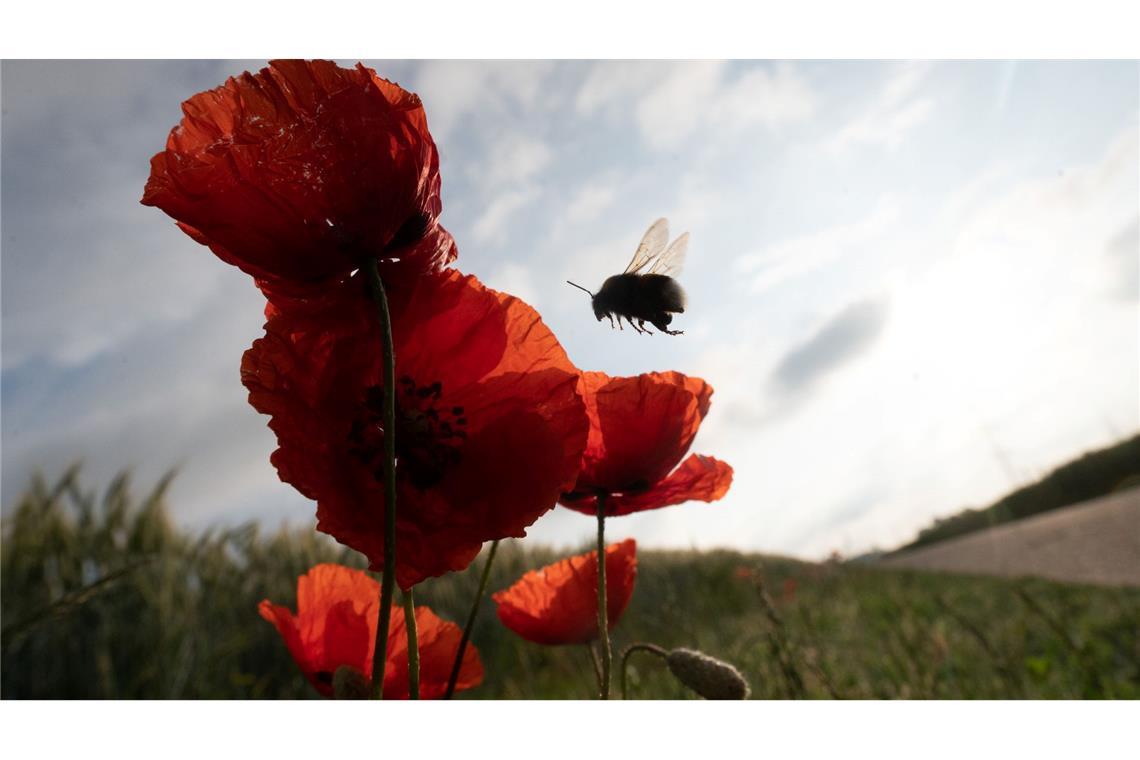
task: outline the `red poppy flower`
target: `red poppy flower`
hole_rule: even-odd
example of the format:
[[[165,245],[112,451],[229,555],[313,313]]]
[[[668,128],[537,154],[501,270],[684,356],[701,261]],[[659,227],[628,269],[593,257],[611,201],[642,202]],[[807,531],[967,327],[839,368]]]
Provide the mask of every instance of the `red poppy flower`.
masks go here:
[[[451,270],[418,277],[393,306],[397,388],[397,581],[404,589],[428,577],[467,567],[487,540],[525,536],[525,528],[556,503],[560,493],[573,485],[589,426],[576,385],[578,373],[536,311],[520,300],[484,287],[476,278]],[[242,374],[252,406],[270,416],[279,446],[270,459],[283,479],[317,502],[318,528],[366,555],[375,569],[382,567],[384,512],[381,348],[375,308],[353,276],[342,297],[328,300],[321,308],[270,308],[266,332],[243,357]]]
[[[511,587],[493,595],[499,617],[507,627],[523,638],[539,644],[552,645],[587,643],[597,638],[598,632],[598,567],[597,550],[589,553],[565,559],[536,571],[530,571]],[[630,601],[637,572],[636,542],[632,539],[606,547],[606,584],[608,623],[610,630],[615,626]]]
[[[333,564],[320,564],[298,579],[297,616],[288,609],[265,600],[258,606],[261,616],[276,626],[295,660],[314,687],[325,696],[333,696],[333,678],[338,668],[345,666],[356,670],[367,679],[371,678],[378,616],[380,584],[363,572]],[[428,607],[415,608],[420,659],[421,697],[428,699],[444,695],[462,633],[458,626],[437,617]],[[409,695],[407,637],[402,610],[394,607],[389,627],[388,652],[384,681],[384,699],[407,699]],[[476,686],[483,680],[483,667],[476,650],[469,645],[464,655],[456,688],[457,692]]]
[[[420,699],[440,699],[446,694],[448,681],[462,637],[462,629],[457,624],[440,619],[427,606],[416,606],[415,611],[417,641],[420,660]],[[388,646],[388,659],[385,671],[384,699],[407,699],[409,694],[408,641],[403,610],[394,605],[390,619]],[[477,651],[469,641],[461,665],[455,688],[457,692],[473,688],[483,682],[484,670]]]
[[[245,73],[182,103],[184,118],[170,133],[165,150],[154,156],[142,203],[163,209],[189,235],[270,288],[286,289],[348,274],[369,257],[399,263],[402,268],[423,271],[441,268],[457,256],[453,240],[437,222],[441,210],[439,160],[419,98],[362,66],[347,70],[327,61],[274,61],[257,74]]]
[[[644,374],[634,377],[612,378],[600,372],[583,372],[580,385],[590,422],[589,438],[576,486],[561,498],[562,505],[587,514],[597,514],[596,494],[606,494],[606,515],[615,516],[677,504],[690,500],[713,501],[721,498],[731,485],[732,467],[709,456],[693,454],[678,467],[709,408],[713,390],[705,381],[674,372]]]

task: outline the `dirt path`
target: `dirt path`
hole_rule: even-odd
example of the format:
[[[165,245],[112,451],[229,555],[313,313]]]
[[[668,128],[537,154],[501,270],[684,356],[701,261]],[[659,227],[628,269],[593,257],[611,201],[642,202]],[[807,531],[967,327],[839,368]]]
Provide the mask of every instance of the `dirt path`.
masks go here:
[[[880,560],[884,566],[1008,576],[1034,576],[1062,581],[1121,586],[1140,586],[1140,487],[1127,491],[977,532]]]

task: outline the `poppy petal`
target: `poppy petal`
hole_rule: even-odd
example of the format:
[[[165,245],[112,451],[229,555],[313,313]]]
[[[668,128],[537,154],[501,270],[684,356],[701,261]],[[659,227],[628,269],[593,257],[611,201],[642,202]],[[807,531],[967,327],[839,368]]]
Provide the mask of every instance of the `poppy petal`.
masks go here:
[[[694,455],[678,468],[709,409],[713,390],[704,380],[675,372],[647,373],[634,377],[612,378],[601,372],[583,372],[579,385],[590,421],[588,440],[577,482],[572,490],[563,493],[560,503],[576,511],[596,515],[596,494],[607,494],[607,515],[615,516],[695,500],[713,501],[722,497],[731,483],[731,467],[711,458]]]
[[[346,70],[329,61],[274,61],[256,74],[245,73],[183,102],[183,120],[170,132],[165,150],[154,156],[142,203],[165,210],[194,240],[209,246],[218,257],[261,280],[284,288],[345,276],[368,258],[399,260],[401,267],[421,272],[443,268],[456,254],[438,220],[440,209],[439,159],[419,98],[361,66]]]
[[[311,661],[309,652],[301,638],[296,619],[292,612],[287,607],[273,604],[268,600],[263,600],[259,605],[259,615],[275,626],[285,643],[288,650],[301,669],[307,676],[318,669]],[[326,694],[331,696],[331,686]],[[314,684],[320,691],[321,687]]]
[[[348,667],[371,679],[379,605],[379,583],[363,572],[333,564],[320,564],[298,579],[297,613],[264,599],[259,606],[261,616],[275,625],[302,672],[322,695],[333,697],[333,678],[339,668]],[[428,607],[415,608],[421,665],[421,698],[438,698],[444,695],[462,632],[456,624],[440,619]],[[388,631],[387,658],[384,681],[384,697],[390,699],[407,699],[409,695],[407,634],[402,609],[394,605]],[[460,691],[477,686],[483,679],[483,667],[476,648],[469,645],[465,652],[456,689]]]
[[[418,606],[415,611],[420,668],[420,698],[425,699],[438,699],[445,695],[451,671],[462,635],[462,629],[454,623],[440,619],[428,607]],[[384,699],[409,699],[407,632],[402,609],[393,607],[389,641],[389,655],[385,672]],[[482,682],[484,675],[483,665],[476,649],[469,645],[465,651],[455,688],[457,692],[473,688]]]
[[[733,470],[728,464],[714,458],[693,453],[668,477],[642,492],[609,495],[606,499],[606,516],[619,516],[694,501],[714,502],[726,494],[732,482]],[[596,496],[587,495],[573,502],[563,501],[563,505],[585,514],[593,515],[597,513]]]
[[[612,378],[593,394],[596,425],[601,437],[601,450],[589,448],[585,455],[585,478],[580,478],[579,487],[621,491],[636,483],[650,484],[661,480],[679,463],[691,444],[707,408],[707,401],[702,405],[701,398],[711,396],[711,388],[701,380],[676,373],[648,373],[631,378]]]
[[[315,566],[297,580],[297,612],[295,616],[285,607],[263,600],[258,608],[261,616],[276,626],[299,667],[317,690],[326,696],[332,696],[332,676],[338,667],[349,666],[366,675],[370,675],[378,617],[379,583],[363,572],[328,563]]]
[[[598,574],[597,555],[596,551],[566,559],[526,574],[511,587],[493,595],[499,617],[503,624],[524,639],[544,645],[580,644],[596,640],[598,631],[597,606]],[[637,571],[636,543],[632,538],[606,548],[606,580],[608,623],[611,629],[617,624],[631,598]]]

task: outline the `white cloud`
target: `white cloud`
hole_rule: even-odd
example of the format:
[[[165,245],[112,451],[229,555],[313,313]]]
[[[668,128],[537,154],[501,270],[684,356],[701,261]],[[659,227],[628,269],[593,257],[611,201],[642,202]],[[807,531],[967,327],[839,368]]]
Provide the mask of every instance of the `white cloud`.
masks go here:
[[[119,468],[132,467],[142,480],[154,480],[170,467],[179,466],[173,497],[181,514],[199,520],[226,518],[238,495],[274,487],[277,478],[267,459],[275,444],[264,418],[248,406],[238,372],[242,353],[259,334],[264,301],[243,274],[223,279],[194,319],[175,324],[144,323],[128,337],[120,337],[101,354],[71,368],[44,366],[43,381],[30,378],[31,369],[5,374],[4,467],[4,502],[7,506],[33,467],[43,468],[49,476],[76,460],[83,460],[86,482],[105,483]],[[203,248],[201,264],[205,267],[222,267]]]
[[[412,87],[424,102],[432,133],[437,143],[445,147],[459,128],[469,126],[473,120],[466,117],[477,112],[481,124],[494,124],[544,104],[544,83],[556,65],[550,61],[425,61],[417,69]]]
[[[531,137],[516,135],[501,135],[488,146],[483,159],[471,165],[467,172],[476,198],[483,199],[485,204],[471,231],[477,243],[502,244],[508,240],[511,223],[517,214],[540,199],[542,195],[541,175],[551,162],[552,152],[546,144]]]
[[[57,222],[55,230],[42,236],[49,244],[29,243],[23,249],[42,259],[21,276],[22,288],[5,291],[5,312],[13,316],[4,327],[4,367],[11,370],[38,356],[63,365],[77,367],[160,323],[175,324],[195,317],[225,274],[225,266],[205,248],[183,236],[166,217],[137,205],[137,186],[121,193],[107,187],[105,197],[116,198],[121,204],[98,220],[84,208]],[[81,251],[50,248],[51,243],[69,234],[80,240],[96,226],[116,230],[107,235],[92,236]],[[117,272],[115,287],[93,287],[87,276],[102,271]],[[13,260],[20,252],[5,256],[5,265],[15,271],[24,264]],[[211,266],[200,266],[205,259]]]
[[[865,109],[845,124],[826,144],[828,149],[836,153],[844,151],[857,144],[878,145],[892,150],[898,147],[908,132],[925,121],[934,110],[934,98],[918,94],[931,68],[930,62],[910,62],[900,65],[882,87],[879,93]]]
[[[612,176],[581,186],[570,199],[560,217],[562,221],[568,224],[582,224],[592,221],[605,210],[613,205],[618,195],[616,179]]]
[[[1140,214],[1127,223],[1106,243],[1106,253],[1110,262],[1106,274],[1106,292],[1114,297],[1127,301],[1140,301]]]
[[[620,112],[629,112],[629,105],[636,95],[647,90],[679,64],[674,62],[628,61],[596,61],[588,71],[579,88],[575,101],[575,108],[578,116],[587,117],[602,113],[613,116]]]
[[[1024,265],[1022,275],[1032,281],[1045,270],[1070,265],[1080,269],[1082,280],[1097,276],[1091,267],[1084,266],[1095,258],[1088,253],[1100,247],[1135,217],[1136,167],[1140,159],[1135,129],[1128,129],[1113,139],[1099,162],[1071,169],[1045,179],[1021,182],[999,198],[977,204],[970,216],[956,224],[955,250],[963,256],[980,256],[982,252],[997,246],[1019,257]],[[1069,287],[1090,284],[1075,282],[1070,275],[1067,279]],[[1010,259],[994,259],[995,266]]]
[[[658,149],[674,148],[680,145],[703,124],[706,129],[720,131],[720,125],[706,109],[714,101],[718,100],[719,91],[727,64],[723,62],[703,61],[676,65],[634,102],[634,111],[643,140],[651,147]]]
[[[14,369],[37,357],[68,366],[83,364],[158,323],[174,324],[192,318],[217,286],[226,269],[204,248],[177,231],[169,217],[139,203],[149,171],[148,158],[162,147],[166,134],[179,118],[178,101],[200,86],[186,81],[211,81],[235,65],[213,62],[184,69],[170,63],[101,62],[89,65],[55,60],[4,64],[4,369]],[[157,83],[168,82],[187,88],[175,94]]]
[[[472,232],[476,242],[483,244],[495,244],[504,242],[508,236],[510,221],[516,213],[537,200],[538,190],[532,187],[506,191],[497,196],[486,208],[472,228]]]
[[[805,121],[815,114],[818,97],[790,64],[779,64],[772,70],[764,68],[751,69],[736,79],[725,82],[718,97],[719,103],[713,101],[709,115],[712,125],[724,125],[729,131],[740,132],[758,124],[772,129],[787,124]]]
[[[530,270],[524,266],[514,262],[507,262],[482,280],[489,286],[497,290],[511,294],[537,309],[540,304],[539,292]]]
[[[485,160],[474,166],[468,172],[475,183],[488,192],[527,184],[549,166],[552,158],[552,151],[546,144],[532,137],[517,135],[499,135],[489,147]]]
[[[759,271],[752,279],[750,284],[752,293],[762,293],[789,280],[810,274],[844,256],[857,254],[865,250],[896,223],[900,216],[899,202],[889,194],[879,199],[868,216],[856,222],[834,227],[777,243],[766,250],[740,256],[734,263],[735,270],[742,275]]]
[[[713,141],[737,135],[757,126],[773,128],[811,118],[815,111],[818,97],[790,64],[781,63],[773,67],[755,65],[743,70],[724,61],[698,61],[694,62],[633,62],[621,64],[600,61],[584,80],[576,100],[578,115],[586,116],[601,112],[612,117],[633,113],[643,141],[656,150],[673,150],[702,135]]]
[[[460,172],[470,184],[464,205],[477,216],[470,233],[476,243],[502,245],[510,241],[510,225],[521,211],[542,199],[542,175],[552,167],[553,151],[540,135],[522,132],[523,125],[533,123],[558,105],[558,96],[547,84],[558,65],[551,61],[424,61],[416,67],[411,84],[424,101],[432,134],[443,156],[445,178]],[[449,154],[466,156],[464,163],[450,164]],[[454,179],[444,181],[453,189]]]

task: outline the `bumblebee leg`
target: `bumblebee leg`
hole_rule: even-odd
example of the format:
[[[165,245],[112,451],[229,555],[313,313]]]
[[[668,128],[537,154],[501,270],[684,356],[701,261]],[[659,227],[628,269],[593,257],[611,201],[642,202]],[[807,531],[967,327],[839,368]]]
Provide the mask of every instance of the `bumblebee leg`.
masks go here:
[[[611,324],[611,329],[614,329],[614,319],[612,314],[608,314],[610,315],[607,315]]]
[[[671,315],[666,313],[651,321],[661,332],[670,335],[678,335],[683,334],[683,331],[668,329],[668,325],[671,321]]]
[[[638,320],[638,324],[644,334],[650,335],[654,334],[645,327],[644,320]]]
[[[622,316],[619,314],[617,317],[617,323],[618,329],[623,331],[624,329],[622,326]]]

